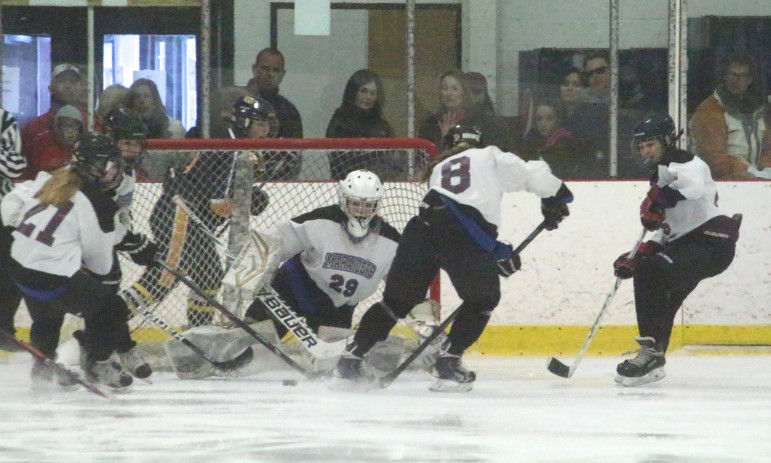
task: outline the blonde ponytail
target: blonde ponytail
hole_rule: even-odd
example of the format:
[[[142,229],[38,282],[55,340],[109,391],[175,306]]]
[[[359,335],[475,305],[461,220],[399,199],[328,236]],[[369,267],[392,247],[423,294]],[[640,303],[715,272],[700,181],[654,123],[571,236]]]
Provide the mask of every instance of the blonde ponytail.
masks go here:
[[[35,196],[41,203],[48,204],[59,208],[72,199],[72,197],[82,188],[82,180],[70,167],[63,167],[53,172],[51,176],[42,186]]]

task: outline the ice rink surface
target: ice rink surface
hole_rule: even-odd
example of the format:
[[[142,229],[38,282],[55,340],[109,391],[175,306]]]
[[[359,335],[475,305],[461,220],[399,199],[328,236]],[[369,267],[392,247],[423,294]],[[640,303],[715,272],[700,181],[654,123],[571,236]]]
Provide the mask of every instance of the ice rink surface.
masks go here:
[[[737,463],[771,461],[771,355],[705,356],[679,352],[668,355],[667,377],[657,383],[632,389],[614,385],[613,376],[619,357],[585,358],[571,380],[558,378],[545,371],[546,358],[505,358],[471,357],[465,362],[479,374],[474,390],[467,394],[439,394],[428,391],[429,374],[409,370],[386,389],[357,393],[328,390],[326,383],[309,382],[290,370],[276,370],[237,379],[178,380],[172,373],[155,373],[152,384],[137,382],[130,393],[106,400],[85,391],[38,393],[30,391],[30,355],[15,354],[0,361],[0,462],[108,462],[112,463],[233,462],[440,462]],[[297,386],[282,386],[283,379],[298,379]]]

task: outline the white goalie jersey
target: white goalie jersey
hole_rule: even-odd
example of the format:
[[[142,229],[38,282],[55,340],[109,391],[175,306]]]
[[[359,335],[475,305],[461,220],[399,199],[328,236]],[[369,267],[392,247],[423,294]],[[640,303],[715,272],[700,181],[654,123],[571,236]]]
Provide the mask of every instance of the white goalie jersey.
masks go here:
[[[399,233],[389,224],[380,218],[379,222],[361,242],[354,243],[341,225],[348,219],[338,205],[317,208],[310,212],[280,223],[268,230],[268,234],[279,236],[283,243],[279,257],[281,263],[300,253],[303,266],[316,285],[330,297],[336,307],[357,304],[374,293],[389,271],[398,243]]]

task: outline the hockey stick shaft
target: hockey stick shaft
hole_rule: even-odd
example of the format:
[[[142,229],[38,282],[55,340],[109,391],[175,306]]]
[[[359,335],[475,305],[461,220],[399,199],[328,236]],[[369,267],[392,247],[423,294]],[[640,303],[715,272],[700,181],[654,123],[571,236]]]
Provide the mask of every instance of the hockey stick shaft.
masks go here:
[[[291,308],[284,302],[273,288],[269,284],[257,293],[256,297],[258,304],[262,305],[274,320],[282,325],[299,339],[303,347],[316,359],[327,359],[341,354],[346,342],[342,340],[337,343],[328,343],[320,339],[316,334],[307,324],[304,318],[297,316]],[[224,242],[208,229],[206,225],[191,209],[178,194],[173,200],[191,219],[212,242],[221,249],[231,264],[238,259],[229,250]],[[267,249],[267,245],[262,241],[261,245]]]
[[[4,329],[0,329],[0,335],[15,345],[29,352],[32,356],[41,361],[47,366],[53,368],[59,375],[66,376],[85,388],[87,391],[104,398],[109,399],[113,398],[107,392],[103,391],[94,385],[80,378],[78,374],[57,363],[32,345],[18,339]]]
[[[611,290],[607,295],[604,302],[591,327],[578,354],[572,365],[568,366],[554,357],[551,357],[547,365],[547,369],[552,373],[563,378],[570,378],[578,367],[599,327],[602,320],[608,308],[623,280],[617,277]],[[644,227],[642,233],[629,254],[629,258],[633,258],[642,243],[647,232]]]
[[[426,337],[420,345],[399,365],[391,372],[380,378],[379,383],[380,387],[384,388],[388,386],[422,354],[430,345],[434,340],[442,334],[458,315],[460,310],[460,305],[439,325],[438,325],[430,335]],[[545,229],[546,223],[542,222],[516,247],[513,252],[518,254],[523,250]]]
[[[172,267],[162,260],[156,260],[156,262],[173,275],[180,281],[187,286],[206,301],[210,305],[239,327],[245,331],[253,338],[284,361],[291,367],[310,379],[315,379],[317,375],[307,370],[273,344],[266,339],[245,322],[236,316],[224,307],[221,303],[205,292],[194,282]]]
[[[250,346],[233,358],[226,361],[217,361],[208,356],[203,350],[180,333],[175,330],[163,319],[142,304],[138,304],[135,308],[139,314],[147,320],[155,324],[179,341],[200,357],[209,363],[217,370],[227,373],[231,372],[244,366],[249,363],[253,357],[253,351]]]

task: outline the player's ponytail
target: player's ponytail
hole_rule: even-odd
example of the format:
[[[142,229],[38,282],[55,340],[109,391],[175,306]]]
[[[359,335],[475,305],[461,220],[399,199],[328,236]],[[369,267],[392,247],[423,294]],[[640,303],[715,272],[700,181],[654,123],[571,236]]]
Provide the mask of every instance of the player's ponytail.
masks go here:
[[[77,175],[68,167],[63,167],[53,172],[50,178],[47,180],[36,194],[36,198],[42,203],[54,206],[59,207],[70,201],[73,196],[79,191],[82,186],[82,179]]]

